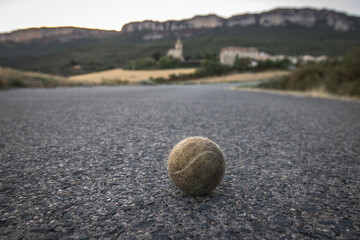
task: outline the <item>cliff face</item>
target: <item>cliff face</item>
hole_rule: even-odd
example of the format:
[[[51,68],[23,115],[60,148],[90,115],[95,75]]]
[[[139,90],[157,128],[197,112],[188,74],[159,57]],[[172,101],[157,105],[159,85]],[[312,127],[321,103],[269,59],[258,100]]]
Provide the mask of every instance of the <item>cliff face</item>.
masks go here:
[[[316,25],[324,25],[333,29],[336,31],[345,31],[354,30],[359,27],[360,20],[356,17],[350,17],[342,13],[326,10],[304,9],[278,9],[258,14],[251,14],[237,15],[227,19],[222,18],[215,15],[201,16],[197,16],[191,19],[175,21],[158,22],[154,21],[134,22],[123,25],[122,32],[146,31],[167,31],[188,30],[204,28],[226,27],[259,25],[264,27],[277,26],[285,26],[291,24],[307,27],[312,27]]]
[[[9,42],[17,43],[30,42],[39,40],[47,42],[47,41],[51,41],[55,40],[59,42],[67,42],[79,39],[91,38],[94,39],[101,39],[110,37],[120,34],[116,31],[111,31],[92,29],[81,28],[69,27],[58,27],[56,28],[33,28],[15,31],[10,33],[0,34],[0,43],[4,43]]]
[[[144,32],[141,35],[143,40],[151,40],[160,39],[168,36],[170,32],[179,33],[183,36],[188,36],[193,35],[194,31],[202,29],[208,29],[220,27],[248,26],[279,27],[290,25],[294,25],[311,28],[317,26],[327,27],[337,31],[346,32],[352,30],[360,30],[360,18],[349,16],[345,14],[326,10],[304,9],[277,9],[272,11],[256,14],[247,14],[237,15],[226,19],[215,15],[197,16],[193,18],[184,20],[159,22],[149,20],[141,22],[132,22],[124,25],[121,31],[111,31],[70,27],[44,28],[34,28],[22,30],[18,30],[10,33],[0,34],[0,44],[5,43],[25,43],[34,41],[43,42],[50,42],[54,41],[61,42],[67,42],[82,39],[102,39],[118,35],[122,33]]]
[[[265,27],[272,26],[284,26],[288,24],[295,24],[301,26],[308,27],[312,27],[316,25],[316,24],[325,25],[337,31],[348,31],[352,29],[355,30],[357,24],[355,18],[350,17],[344,14],[331,11],[324,10],[302,9],[278,9],[273,11],[258,15],[258,24]],[[359,17],[357,20],[359,21]]]
[[[174,31],[179,30],[194,29],[209,28],[222,27],[224,19],[219,17],[215,15],[209,15],[207,16],[195,16],[194,18],[185,20],[175,21],[158,22],[149,20],[141,22],[134,22],[126,24],[122,27],[122,32],[129,32],[149,30],[152,31]]]

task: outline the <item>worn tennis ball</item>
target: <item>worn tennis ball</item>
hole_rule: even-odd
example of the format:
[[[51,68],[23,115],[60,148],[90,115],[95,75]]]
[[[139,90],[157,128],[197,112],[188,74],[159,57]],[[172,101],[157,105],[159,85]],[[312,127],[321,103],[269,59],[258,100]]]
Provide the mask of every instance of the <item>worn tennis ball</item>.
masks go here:
[[[168,161],[168,171],[171,178],[175,185],[186,194],[194,196],[206,195],[216,188],[220,183],[224,176],[225,172],[225,162],[223,153],[219,146],[215,142],[203,137],[190,137],[181,141],[174,147],[170,153]]]

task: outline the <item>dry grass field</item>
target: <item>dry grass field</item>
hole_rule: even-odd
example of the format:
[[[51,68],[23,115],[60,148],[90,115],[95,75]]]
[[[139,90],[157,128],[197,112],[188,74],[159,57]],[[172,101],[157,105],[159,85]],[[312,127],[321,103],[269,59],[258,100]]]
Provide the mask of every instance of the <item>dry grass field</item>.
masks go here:
[[[188,81],[190,83],[222,83],[241,82],[258,81],[270,79],[280,77],[289,74],[289,72],[287,71],[267,71],[265,72],[247,73],[243,73],[231,74],[222,76],[208,77],[196,79]]]
[[[87,83],[100,84],[105,81],[118,81],[116,82],[122,81],[127,82],[130,84],[138,82],[142,80],[148,80],[151,78],[160,78],[158,77],[166,78],[170,76],[168,75],[175,74],[177,75],[182,74],[189,74],[195,72],[195,68],[187,69],[177,69],[155,70],[125,70],[120,68],[116,69],[98,72],[74,76],[70,77],[70,80],[74,82],[80,82]]]
[[[73,76],[69,78],[71,82],[75,83],[94,84],[101,84],[113,81],[115,83],[120,83],[135,84],[143,80],[148,80],[152,78],[168,78],[172,74],[178,75],[181,74],[187,74],[194,73],[196,69],[194,67],[190,69],[178,69],[156,70],[132,70],[116,69],[99,72],[80,75]],[[266,71],[268,72],[250,73],[243,73],[231,74],[222,76],[208,77],[191,80],[183,81],[183,82],[196,84],[207,83],[221,83],[238,82],[255,81],[264,80],[279,77],[290,73],[287,71]]]

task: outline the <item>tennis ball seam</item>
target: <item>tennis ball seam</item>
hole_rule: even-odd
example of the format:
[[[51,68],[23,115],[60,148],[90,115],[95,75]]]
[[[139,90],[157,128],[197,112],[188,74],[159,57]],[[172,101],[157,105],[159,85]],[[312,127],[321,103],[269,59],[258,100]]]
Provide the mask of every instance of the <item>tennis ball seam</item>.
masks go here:
[[[221,161],[224,165],[225,163],[221,156],[217,153],[213,151],[204,151],[202,152],[197,155],[191,160],[182,168],[178,170],[174,171],[170,170],[170,171],[172,174],[176,174],[181,172],[185,170],[193,164],[197,159],[206,154],[213,154],[219,157],[221,159],[216,158],[217,160],[221,160]]]

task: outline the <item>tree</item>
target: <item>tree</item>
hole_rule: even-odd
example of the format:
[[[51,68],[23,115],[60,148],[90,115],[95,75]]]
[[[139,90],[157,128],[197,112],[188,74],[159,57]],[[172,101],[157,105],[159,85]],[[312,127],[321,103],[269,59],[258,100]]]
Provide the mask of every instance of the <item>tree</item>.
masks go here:
[[[155,61],[159,61],[159,60],[161,57],[161,53],[158,51],[157,51],[153,53],[152,57]]]
[[[160,58],[158,62],[158,68],[162,69],[166,69],[175,68],[177,63],[177,62],[174,58],[166,56],[164,56]]]
[[[251,59],[249,58],[238,58],[238,56],[236,56],[236,59],[235,59],[233,67],[237,70],[240,71],[245,71],[250,69],[251,61]]]
[[[69,65],[71,66],[75,66],[80,64],[76,61],[77,60],[71,59]]]
[[[231,67],[223,65],[217,60],[213,60],[205,59],[202,63],[200,68],[196,70],[196,72],[195,74],[200,77],[203,76],[221,75],[230,71],[231,69]]]
[[[137,64],[137,68],[140,69],[151,69],[155,67],[156,65],[155,61],[153,59],[149,58],[143,58],[139,60]]]

